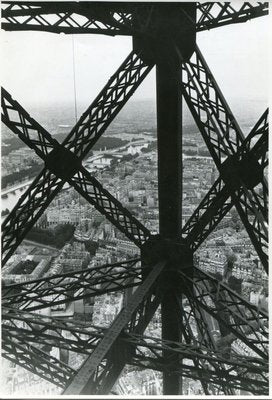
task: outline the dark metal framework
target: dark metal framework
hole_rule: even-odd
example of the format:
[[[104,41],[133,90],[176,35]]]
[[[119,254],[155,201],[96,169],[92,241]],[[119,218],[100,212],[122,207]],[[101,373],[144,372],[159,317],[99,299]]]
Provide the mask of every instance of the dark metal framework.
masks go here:
[[[268,189],[265,176],[268,142],[268,109],[264,113],[246,138],[243,134],[202,54],[195,43],[196,32],[245,21],[268,14],[268,3],[244,4],[238,7],[228,3],[170,3],[30,2],[3,1],[2,6],[2,28],[9,31],[32,30],[72,34],[90,33],[112,35],[132,35],[133,50],[79,120],[61,145],[6,91],[2,88],[2,121],[44,161],[44,168],[2,224],[2,248],[4,265],[46,208],[67,182],[140,248],[142,258],[3,287],[3,309],[2,348],[4,357],[63,388],[63,394],[108,394],[127,363],[163,372],[164,394],[182,394],[182,376],[201,381],[204,394],[234,394],[234,390],[239,389],[258,395],[268,394],[268,316],[215,278],[201,271],[193,260],[193,252],[198,248],[231,208],[235,206],[264,268],[268,272],[267,248],[268,234],[267,221]],[[154,236],[82,166],[81,162],[150,71],[155,64],[157,69],[158,147],[160,235]],[[219,172],[218,178],[185,225],[181,227],[182,178],[181,138],[182,134],[181,99],[186,101]],[[129,288],[137,288],[108,330],[38,314],[32,312],[56,305]],[[80,354],[83,362],[78,370],[68,367],[67,360],[50,357],[47,350],[53,347]],[[144,331],[161,303],[162,339],[144,336]],[[251,356],[242,356],[229,351],[233,341],[241,341]],[[211,319],[218,324],[223,338],[217,343],[210,332],[209,323]]]

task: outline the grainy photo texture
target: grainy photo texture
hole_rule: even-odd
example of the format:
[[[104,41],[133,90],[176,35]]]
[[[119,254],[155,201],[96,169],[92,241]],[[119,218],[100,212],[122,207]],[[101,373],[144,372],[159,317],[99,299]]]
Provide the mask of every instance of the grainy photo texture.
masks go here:
[[[268,2],[206,2],[2,1],[2,155],[1,159],[2,279],[2,359],[1,396],[15,397],[90,396],[159,396],[177,395],[215,398],[220,395],[251,398],[268,395],[268,132],[268,63],[269,33]]]

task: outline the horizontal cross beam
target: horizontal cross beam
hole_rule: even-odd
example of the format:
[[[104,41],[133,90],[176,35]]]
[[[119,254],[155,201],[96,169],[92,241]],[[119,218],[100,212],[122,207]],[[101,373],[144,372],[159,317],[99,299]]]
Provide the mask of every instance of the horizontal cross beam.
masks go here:
[[[197,21],[197,30],[198,32],[212,29],[231,24],[246,22],[246,21],[266,15],[268,15],[268,2],[259,2],[255,5],[248,2],[244,2],[239,4],[228,2],[207,2],[203,3],[197,3],[197,9],[200,15]]]
[[[18,3],[8,2],[3,2],[2,8],[3,29],[8,30],[41,30],[54,33],[82,33],[103,34],[112,36],[119,35],[128,35],[132,33],[131,15],[120,11],[115,10],[109,5],[102,7],[98,4],[88,3],[90,4],[65,2],[60,3],[54,2],[35,2],[31,3],[27,2]]]
[[[221,375],[225,379],[232,380],[234,371],[239,371],[238,375],[234,375],[234,380],[240,382],[241,387],[245,388],[248,383],[257,390],[259,386],[263,389],[267,382],[268,365],[258,358],[248,358],[243,356],[233,355],[228,359],[222,357],[219,353],[213,352],[202,345],[192,344],[191,345],[154,338],[133,333],[126,332],[120,339],[122,347],[129,345],[135,347],[135,355],[131,362],[135,364],[135,359],[141,362],[147,358],[154,364],[156,370],[156,363],[161,364],[162,360],[162,351],[166,350],[171,354],[177,353],[183,358],[182,365],[174,365],[171,359],[165,361],[164,370],[175,371],[184,365],[184,360],[201,361],[206,363],[206,373],[213,375],[222,367],[227,367]],[[107,330],[91,326],[87,327],[73,321],[63,321],[55,318],[22,312],[16,312],[16,310],[4,310],[3,314],[3,337],[10,335],[12,339],[19,342],[22,341],[28,343],[39,343],[45,346],[62,348],[68,350],[84,354],[89,354],[101,339]],[[259,377],[253,386],[252,374]]]
[[[152,25],[149,21],[152,14],[153,3],[137,4],[100,2],[95,4],[91,2],[78,3],[74,2],[63,2],[60,4],[56,2],[18,2],[2,1],[2,29],[9,31],[23,30],[28,31],[45,31],[54,33],[79,34],[103,34],[112,36],[119,35],[135,35],[152,34]],[[195,27],[196,31],[199,32],[231,24],[245,22],[252,19],[263,16],[268,14],[268,2],[263,3],[259,2],[256,6],[246,2],[239,6],[228,3],[214,2],[207,2],[205,3],[197,3],[198,18]],[[182,5],[180,5],[180,13],[184,12]],[[132,23],[137,20],[138,30],[135,23]],[[157,3],[156,7],[160,7]]]
[[[89,384],[91,387],[93,380],[93,376],[99,366],[119,337],[137,310],[137,309],[154,286],[165,266],[165,262],[162,261],[153,267],[153,268],[147,276],[141,286],[138,287],[129,301],[126,307],[123,308],[114,321],[111,326],[90,356],[87,359],[79,370],[76,375],[63,392],[63,394],[68,395],[72,394],[85,393],[89,391]]]
[[[188,296],[204,310],[221,323],[225,325],[229,332],[233,333],[236,337],[246,344],[253,352],[261,357],[265,360],[268,358],[268,317],[266,313],[260,310],[255,306],[248,302],[242,297],[215,278],[195,267],[194,268],[194,275],[192,278],[180,271],[179,274],[188,291]],[[189,288],[192,284],[192,289]],[[223,319],[222,315],[226,316]]]
[[[12,337],[11,338],[6,331],[2,337],[2,356],[9,361],[50,382],[60,387],[64,387],[71,377],[75,374],[75,370],[56,358],[49,355],[45,352],[27,343],[20,340],[18,341]]]
[[[176,299],[181,316],[180,326],[185,342],[196,347],[209,349],[209,350],[214,356],[219,352],[216,346],[215,341],[210,331],[205,315],[195,301],[189,296],[186,298],[180,296],[179,293],[176,293]],[[206,385],[205,392],[209,389],[212,393],[216,394],[222,393],[226,395],[233,395],[234,393],[233,388],[226,384],[223,378],[219,384],[215,385],[215,383],[210,387],[205,380],[201,381],[202,385]],[[215,360],[211,361],[210,369],[215,370],[222,371],[223,377],[226,372],[226,367],[223,363],[219,363]],[[193,360],[195,367],[202,369],[206,369],[207,365],[206,361],[200,358]],[[186,303],[186,299],[189,302],[189,308]],[[198,376],[201,377],[201,371]],[[194,325],[195,329],[192,329]],[[195,332],[196,328],[197,332]]]
[[[234,389],[238,389],[248,391],[253,394],[260,395],[268,394],[268,383],[264,380],[258,380],[253,377],[244,379],[236,376],[234,374],[230,376],[227,372],[223,377],[221,372],[209,370],[210,369],[200,369],[191,364],[181,361],[178,364],[169,362],[169,365],[162,357],[158,360],[142,354],[140,357],[133,357],[131,364],[144,369],[150,369],[157,370],[162,372],[167,371],[174,371],[173,374],[198,381],[199,380],[209,385],[220,386],[223,380],[225,384],[230,386]]]
[[[119,262],[112,264],[107,264],[102,266],[89,268],[78,271],[55,275],[23,283],[8,285],[3,287],[2,292],[2,304],[7,307],[18,307],[23,310],[33,311],[54,306],[61,304],[66,304],[76,300],[92,297],[116,291],[122,291],[127,288],[137,286],[142,283],[142,275],[143,269],[137,259],[127,261]]]

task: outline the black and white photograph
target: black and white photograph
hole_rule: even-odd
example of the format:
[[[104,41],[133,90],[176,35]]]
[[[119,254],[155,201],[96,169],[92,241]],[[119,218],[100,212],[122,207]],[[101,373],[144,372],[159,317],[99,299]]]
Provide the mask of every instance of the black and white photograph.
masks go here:
[[[269,399],[269,364],[268,193],[269,59],[271,55],[272,36],[268,2],[144,1],[3,1],[1,5],[1,215],[2,231],[1,308],[1,373],[0,398],[17,399],[143,398],[208,399]]]

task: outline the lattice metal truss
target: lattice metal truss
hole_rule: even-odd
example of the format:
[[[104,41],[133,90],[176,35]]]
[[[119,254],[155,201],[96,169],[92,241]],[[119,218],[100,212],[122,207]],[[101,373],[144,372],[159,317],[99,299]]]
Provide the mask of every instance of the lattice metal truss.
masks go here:
[[[268,139],[268,109],[260,118],[248,136],[244,136],[200,50],[195,43],[195,33],[231,24],[244,22],[268,14],[268,3],[244,3],[238,6],[230,3],[125,3],[81,2],[30,2],[2,1],[2,29],[9,31],[45,31],[55,33],[78,34],[132,35],[133,49],[62,143],[58,143],[6,90],[2,89],[2,122],[44,161],[44,168],[32,183],[2,224],[3,267],[35,223],[66,183],[70,185],[124,234],[140,248],[141,258],[43,278],[20,284],[4,285],[2,289],[2,349],[3,357],[62,388],[64,394],[109,394],[126,364],[162,371],[164,380],[164,394],[178,394],[182,392],[180,377],[200,380],[205,394],[235,394],[240,389],[256,395],[268,395],[268,316],[264,311],[253,305],[214,277],[202,271],[194,260],[193,254],[227,213],[235,206],[266,272],[268,272],[267,246],[268,238],[268,188],[266,178]],[[167,70],[178,76],[176,90],[185,99],[219,172],[219,176],[193,214],[177,235],[167,232],[160,218],[160,235],[155,236],[97,181],[82,165],[82,161],[151,70],[155,64],[157,69],[157,85],[159,94],[165,91],[161,78],[163,73],[167,83]],[[111,326],[107,329],[76,321],[46,316],[43,310],[58,305],[123,290],[135,288]],[[148,337],[143,333],[161,303],[163,339]],[[78,353],[82,363],[78,369],[68,366],[69,354]],[[216,341],[210,331],[211,323],[218,325],[222,338]],[[243,343],[246,355],[237,354],[231,347],[234,342]],[[162,179],[163,151],[159,144],[159,183]],[[176,335],[169,337],[165,326],[167,318]],[[158,114],[158,136],[162,135],[164,123]],[[171,318],[165,316],[166,304],[172,304]],[[61,358],[52,357],[49,352],[58,348]],[[181,43],[185,31],[187,43]],[[175,114],[178,122],[181,110]],[[177,125],[177,138],[181,127]]]

